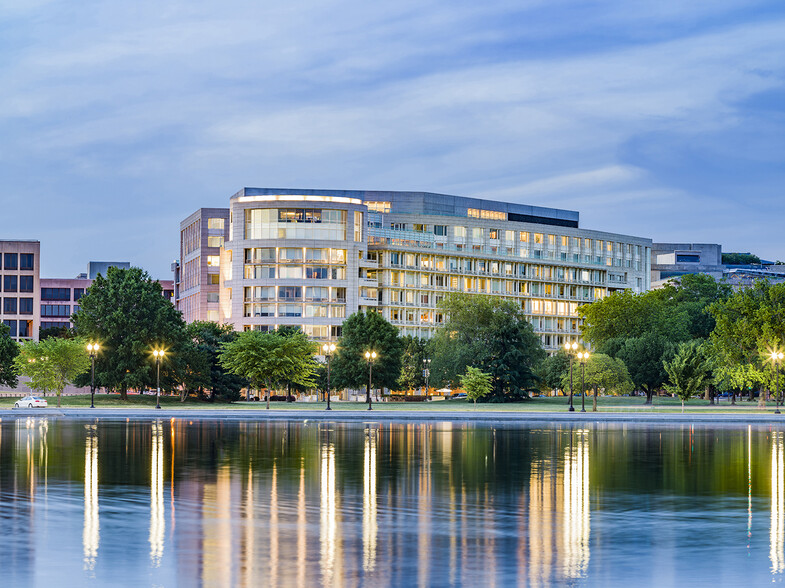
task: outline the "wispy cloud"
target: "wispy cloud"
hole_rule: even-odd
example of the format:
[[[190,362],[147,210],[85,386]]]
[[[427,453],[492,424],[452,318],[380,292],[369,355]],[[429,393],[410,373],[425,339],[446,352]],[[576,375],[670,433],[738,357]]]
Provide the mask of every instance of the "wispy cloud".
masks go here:
[[[404,0],[395,3],[339,2],[256,3],[232,0],[218,7],[209,2],[70,3],[53,0],[34,3],[0,2],[0,53],[0,134],[0,173],[14,198],[6,210],[20,218],[19,232],[43,239],[48,227],[84,224],[86,210],[101,210],[90,219],[99,222],[117,206],[154,205],[158,214],[146,218],[143,264],[164,275],[177,247],[177,220],[202,205],[221,205],[241,185],[433,190],[578,209],[586,226],[665,239],[696,240],[690,233],[749,236],[747,248],[776,258],[775,213],[756,220],[743,211],[745,201],[767,201],[785,177],[785,121],[776,96],[785,95],[785,8],[773,1],[619,2],[453,2]],[[96,236],[74,244],[83,257],[115,257],[138,232],[123,233],[114,227],[103,232],[104,254],[92,253]],[[711,231],[674,213],[674,203],[693,211],[711,211]],[[53,199],[36,222],[24,221],[24,202],[31,198]],[[740,220],[756,224],[756,230],[740,231]]]

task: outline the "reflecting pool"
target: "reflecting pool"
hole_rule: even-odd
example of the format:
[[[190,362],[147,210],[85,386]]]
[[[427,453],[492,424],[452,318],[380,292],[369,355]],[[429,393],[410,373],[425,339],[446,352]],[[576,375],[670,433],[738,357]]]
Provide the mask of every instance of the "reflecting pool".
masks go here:
[[[615,424],[528,426],[429,422],[370,422],[366,423],[173,420],[124,421],[116,420],[84,421],[25,417],[0,421],[0,533],[3,539],[2,586],[132,585],[137,586],[359,586],[499,586],[596,585],[600,586],[753,585],[782,581],[785,574],[785,439],[782,428],[699,425],[654,426]]]

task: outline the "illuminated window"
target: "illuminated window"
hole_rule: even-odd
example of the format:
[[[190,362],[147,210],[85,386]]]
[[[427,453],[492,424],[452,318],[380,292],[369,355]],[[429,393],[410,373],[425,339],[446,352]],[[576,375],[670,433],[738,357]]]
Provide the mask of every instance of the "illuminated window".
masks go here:
[[[537,244],[542,244],[543,242],[543,234],[535,233],[534,236],[534,243]]]
[[[220,283],[220,279],[218,274],[210,274],[209,277],[209,283],[212,285],[217,285]]]
[[[369,211],[380,213],[389,213],[391,209],[391,202],[385,201],[369,201],[364,203],[368,208]]]
[[[224,240],[222,236],[208,236],[207,243],[208,247],[222,247],[224,242]]]
[[[489,238],[495,240],[499,239],[499,235],[500,231],[497,229],[489,229]]]
[[[474,227],[476,228],[472,228],[472,239],[475,240],[482,240],[483,234],[483,230],[482,228]]]
[[[507,215],[505,212],[493,211],[478,209],[469,208],[467,211],[467,216],[473,218],[478,218],[490,220],[507,220]]]
[[[217,229],[224,230],[224,218],[208,218],[208,229]]]
[[[523,232],[523,231],[519,233],[519,241],[521,242],[528,243],[529,241],[530,236],[529,232]]]
[[[460,238],[465,238],[467,233],[466,227],[459,226],[455,226],[453,229],[454,236]]]
[[[362,221],[363,213],[355,211],[354,214],[354,242],[362,242]]]
[[[561,246],[563,247],[567,247],[568,245],[568,237],[566,236],[561,236]]]
[[[210,267],[219,267],[220,265],[220,256],[215,255],[217,256],[207,256],[207,266]]]

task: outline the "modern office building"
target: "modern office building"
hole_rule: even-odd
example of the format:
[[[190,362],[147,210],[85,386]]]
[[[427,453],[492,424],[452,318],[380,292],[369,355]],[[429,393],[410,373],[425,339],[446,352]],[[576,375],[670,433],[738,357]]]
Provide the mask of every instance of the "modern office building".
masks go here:
[[[40,242],[33,240],[0,240],[0,259],[2,266],[0,273],[0,285],[2,300],[0,307],[0,319],[10,330],[10,336],[18,340],[25,339],[37,339],[40,320],[37,310],[40,303],[39,293],[40,257]]]
[[[180,262],[174,264],[176,303],[187,321],[210,320],[231,325],[238,330],[270,330],[282,325],[296,325],[317,340],[339,337],[344,319],[357,310],[375,309],[404,333],[428,338],[445,319],[437,305],[451,291],[499,296],[519,303],[546,347],[552,349],[579,336],[577,307],[621,288],[641,292],[650,288],[652,240],[579,228],[579,212],[422,192],[386,192],[245,188],[231,197],[228,208],[199,209],[181,223]]]
[[[81,277],[76,278],[41,278],[40,283],[40,325],[42,329],[53,328],[72,328],[71,315],[79,310],[79,301],[94,280]],[[162,295],[174,304],[174,282],[170,280],[158,280],[162,290]],[[112,267],[124,267],[114,265]]]

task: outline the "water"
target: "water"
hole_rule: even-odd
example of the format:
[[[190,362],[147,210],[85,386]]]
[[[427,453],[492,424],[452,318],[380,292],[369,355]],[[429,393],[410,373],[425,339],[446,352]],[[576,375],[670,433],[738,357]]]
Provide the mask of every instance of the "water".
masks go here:
[[[443,423],[319,423],[176,420],[84,422],[21,417],[0,422],[0,536],[2,540],[2,586],[83,586],[88,585],[193,586],[441,585],[496,586],[597,585],[601,586],[754,585],[781,581],[785,573],[785,441],[782,429],[763,427],[589,425],[583,428]]]

